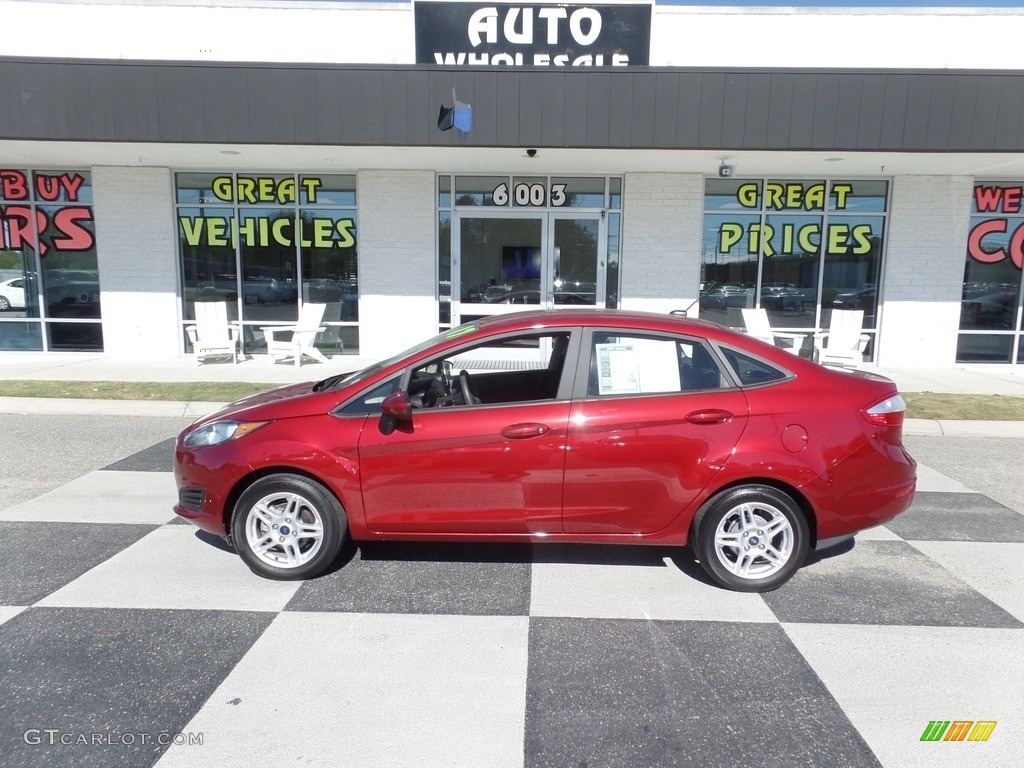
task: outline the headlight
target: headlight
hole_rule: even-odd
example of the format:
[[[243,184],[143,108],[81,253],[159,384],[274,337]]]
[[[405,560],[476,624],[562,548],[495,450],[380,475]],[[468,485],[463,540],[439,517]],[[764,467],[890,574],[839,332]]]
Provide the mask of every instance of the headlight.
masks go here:
[[[257,429],[270,422],[259,422],[221,421],[205,425],[187,434],[183,442],[184,448],[193,448],[217,445],[232,439],[236,439]]]

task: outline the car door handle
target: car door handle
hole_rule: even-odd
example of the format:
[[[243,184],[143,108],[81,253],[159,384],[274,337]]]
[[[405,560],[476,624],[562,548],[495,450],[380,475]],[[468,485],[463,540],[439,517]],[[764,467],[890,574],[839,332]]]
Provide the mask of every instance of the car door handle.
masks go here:
[[[727,422],[733,418],[733,414],[731,412],[719,409],[708,409],[689,412],[684,418],[690,423],[703,425],[718,424]]]
[[[550,428],[547,425],[539,423],[520,423],[504,427],[501,431],[501,435],[506,438],[513,439],[526,439],[541,436],[548,432]]]

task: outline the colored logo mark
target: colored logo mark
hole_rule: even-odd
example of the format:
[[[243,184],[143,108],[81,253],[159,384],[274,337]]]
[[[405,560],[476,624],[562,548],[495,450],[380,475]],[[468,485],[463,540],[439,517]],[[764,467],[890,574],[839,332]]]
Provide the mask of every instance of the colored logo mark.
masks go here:
[[[935,742],[940,741],[987,741],[997,725],[997,721],[968,721],[930,721],[919,740],[923,741]]]

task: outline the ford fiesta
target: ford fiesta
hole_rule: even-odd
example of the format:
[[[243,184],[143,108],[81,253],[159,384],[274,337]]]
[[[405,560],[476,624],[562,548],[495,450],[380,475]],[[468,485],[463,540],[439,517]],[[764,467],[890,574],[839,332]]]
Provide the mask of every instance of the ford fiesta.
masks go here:
[[[227,538],[253,572],[272,579],[305,579],[325,571],[347,540],[436,540],[688,545],[713,581],[735,591],[767,591],[782,585],[802,565],[809,550],[886,522],[910,506],[917,466],[902,445],[903,402],[892,381],[865,373],[832,370],[711,323],[670,316],[609,310],[555,310],[504,315],[460,326],[390,359],[353,373],[283,387],[244,399],[195,422],[176,440],[175,473],[179,496],[174,512],[206,531]]]

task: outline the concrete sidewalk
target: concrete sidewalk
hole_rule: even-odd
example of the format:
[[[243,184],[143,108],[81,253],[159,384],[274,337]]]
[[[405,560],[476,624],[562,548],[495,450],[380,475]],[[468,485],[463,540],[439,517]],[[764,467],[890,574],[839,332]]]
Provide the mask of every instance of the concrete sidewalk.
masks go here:
[[[311,363],[298,368],[293,365],[271,365],[265,356],[251,357],[235,365],[229,362],[197,365],[191,356],[151,360],[111,359],[101,354],[65,353],[5,353],[0,354],[0,376],[7,379],[61,381],[208,382],[252,382],[276,385],[315,380],[339,373],[358,369],[375,361],[354,356],[335,356],[329,364]],[[903,369],[863,366],[862,370],[874,372],[893,380],[902,392],[928,392],[962,394],[987,394],[1024,397],[1024,368],[979,365],[937,369]],[[219,408],[223,403],[197,402],[86,400],[21,397],[11,398],[0,397],[0,412],[19,414],[79,414],[164,416],[197,418]],[[1006,422],[909,419],[905,427],[905,433],[926,436],[979,436],[1024,438],[1024,422]]]

